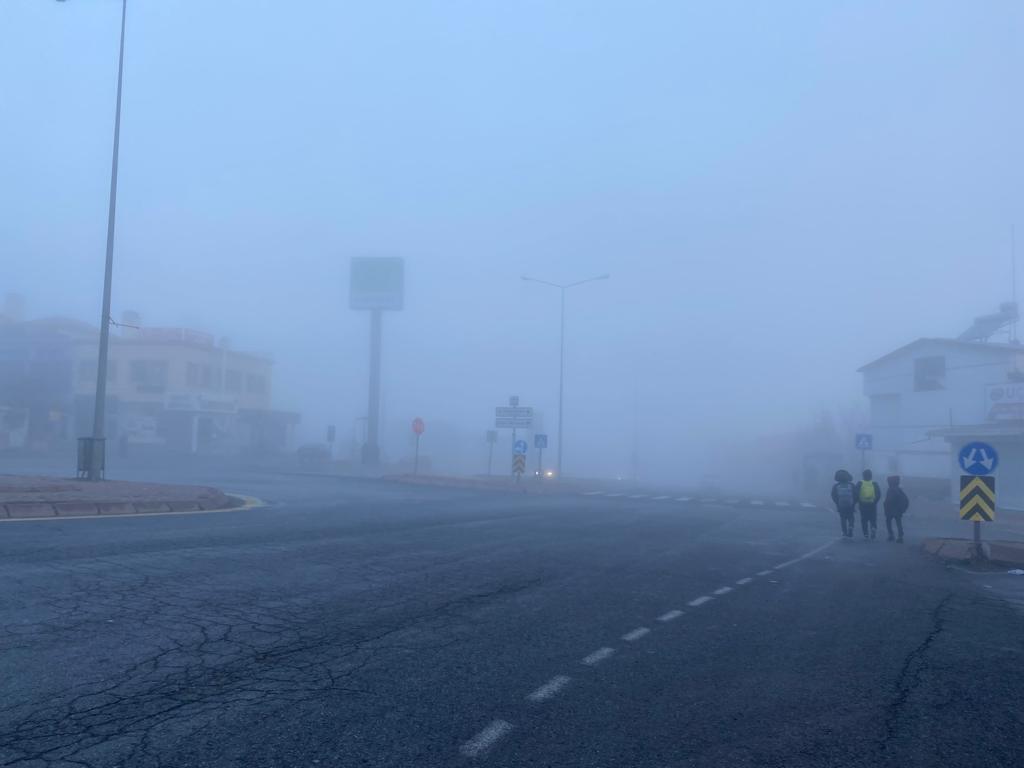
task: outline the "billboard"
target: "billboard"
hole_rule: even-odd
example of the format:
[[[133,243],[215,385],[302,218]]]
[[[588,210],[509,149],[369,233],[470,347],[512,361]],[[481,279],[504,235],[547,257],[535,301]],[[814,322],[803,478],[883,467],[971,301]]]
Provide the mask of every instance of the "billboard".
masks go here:
[[[353,257],[351,261],[350,278],[350,308],[361,310],[373,309],[390,310],[402,310],[404,301],[404,260],[400,257]]]

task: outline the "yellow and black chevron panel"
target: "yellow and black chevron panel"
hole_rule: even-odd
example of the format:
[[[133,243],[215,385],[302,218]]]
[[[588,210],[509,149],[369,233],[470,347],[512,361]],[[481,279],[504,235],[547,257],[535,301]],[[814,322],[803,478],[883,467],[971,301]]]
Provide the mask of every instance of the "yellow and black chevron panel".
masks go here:
[[[960,519],[978,522],[990,522],[995,520],[996,498],[995,476],[982,476],[962,475],[960,479]]]

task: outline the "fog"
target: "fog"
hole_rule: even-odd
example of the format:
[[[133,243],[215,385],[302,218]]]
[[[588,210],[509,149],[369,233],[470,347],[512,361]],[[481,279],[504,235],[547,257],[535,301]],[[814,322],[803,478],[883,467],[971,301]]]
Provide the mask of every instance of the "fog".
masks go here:
[[[274,359],[274,406],[301,413],[298,442],[322,441],[326,424],[336,424],[343,453],[366,406],[369,316],[348,308],[348,268],[352,256],[391,255],[406,259],[406,308],[384,315],[382,444],[391,459],[408,454],[413,416],[426,420],[423,448],[439,471],[482,472],[487,458],[483,435],[510,394],[539,410],[554,441],[558,399],[558,292],[520,276],[567,283],[608,272],[611,277],[567,292],[564,472],[609,477],[632,474],[659,481],[731,474],[730,449],[801,429],[825,411],[854,421],[863,404],[857,367],[919,336],[956,336],[976,316],[1011,298],[1011,227],[1024,247],[1024,52],[1024,7],[1015,2],[821,3],[374,2],[130,2],[128,12],[112,316],[136,309],[147,325],[195,327]],[[63,315],[96,324],[100,312],[120,6],[115,0],[4,0],[0,5],[0,289],[24,294],[29,316]]]

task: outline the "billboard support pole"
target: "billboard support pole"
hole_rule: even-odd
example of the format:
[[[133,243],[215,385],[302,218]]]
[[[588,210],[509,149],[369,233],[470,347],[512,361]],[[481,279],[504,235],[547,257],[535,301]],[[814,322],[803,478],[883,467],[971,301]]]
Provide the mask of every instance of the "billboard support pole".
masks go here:
[[[367,438],[363,448],[363,464],[375,466],[379,463],[379,440],[380,386],[381,360],[382,319],[382,309],[372,309],[371,314],[370,341],[370,373],[367,430]]]

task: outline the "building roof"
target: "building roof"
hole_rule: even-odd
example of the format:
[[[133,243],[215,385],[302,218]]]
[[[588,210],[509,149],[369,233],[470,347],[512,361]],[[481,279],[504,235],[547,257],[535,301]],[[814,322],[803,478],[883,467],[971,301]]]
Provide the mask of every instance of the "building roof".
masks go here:
[[[1001,354],[1008,352],[1024,353],[1024,345],[1017,343],[998,343],[967,341],[962,341],[957,339],[924,337],[911,342],[888,353],[860,367],[857,372],[862,372],[868,369],[902,354],[920,345],[927,344],[933,344],[961,348],[969,348],[982,351],[989,351]]]

